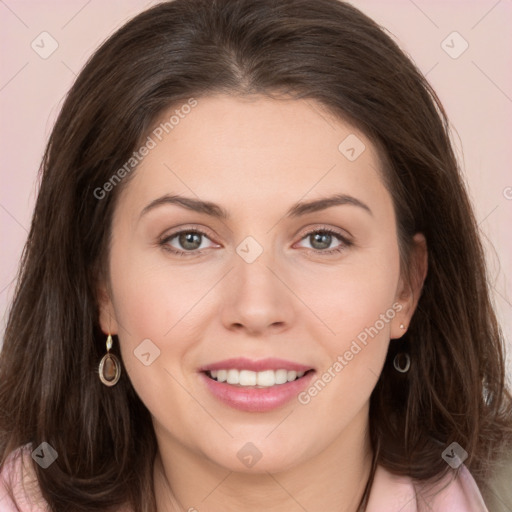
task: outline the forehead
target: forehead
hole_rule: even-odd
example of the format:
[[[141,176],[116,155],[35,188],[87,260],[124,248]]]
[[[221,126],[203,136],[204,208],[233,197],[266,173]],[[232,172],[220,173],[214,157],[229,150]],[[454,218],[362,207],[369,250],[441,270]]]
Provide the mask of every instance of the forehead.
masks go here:
[[[221,204],[228,202],[234,207],[248,205],[264,210],[284,202],[292,204],[306,196],[310,199],[336,193],[359,194],[361,200],[367,202],[385,193],[381,175],[381,163],[376,148],[364,134],[343,120],[333,116],[319,103],[311,99],[273,99],[262,96],[239,97],[223,95],[196,98],[194,107],[182,108],[177,103],[160,116],[149,135],[152,147],[139,165],[128,187],[127,196],[141,204],[165,193],[192,195]]]

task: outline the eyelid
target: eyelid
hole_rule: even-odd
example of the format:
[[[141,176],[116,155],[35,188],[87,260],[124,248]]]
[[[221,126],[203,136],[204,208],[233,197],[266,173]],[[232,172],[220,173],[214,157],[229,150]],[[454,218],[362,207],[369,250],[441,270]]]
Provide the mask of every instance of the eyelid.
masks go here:
[[[300,236],[301,240],[306,236],[315,232],[320,231],[325,231],[330,232],[336,234],[348,242],[348,241],[352,241],[353,237],[348,231],[340,228],[334,227],[327,225],[317,224],[319,225],[311,225],[299,231],[299,233],[295,236]]]
[[[199,227],[195,225],[191,225],[185,224],[187,225],[181,225],[176,227],[169,231],[165,231],[164,234],[160,235],[158,238],[159,241],[165,240],[171,238],[184,232],[196,232],[202,234],[206,236],[211,240],[215,238],[215,236],[212,231],[207,228],[203,227],[204,226]]]

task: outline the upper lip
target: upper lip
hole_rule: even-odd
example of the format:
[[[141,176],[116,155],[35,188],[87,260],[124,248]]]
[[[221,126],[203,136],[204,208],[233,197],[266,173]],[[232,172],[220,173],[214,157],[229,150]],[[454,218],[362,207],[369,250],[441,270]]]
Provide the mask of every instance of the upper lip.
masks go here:
[[[257,372],[268,370],[276,370],[283,369],[291,371],[305,372],[314,368],[295,362],[277,358],[270,358],[255,360],[241,357],[239,358],[233,358],[206,365],[200,368],[201,373],[202,372],[225,369],[251,370]]]

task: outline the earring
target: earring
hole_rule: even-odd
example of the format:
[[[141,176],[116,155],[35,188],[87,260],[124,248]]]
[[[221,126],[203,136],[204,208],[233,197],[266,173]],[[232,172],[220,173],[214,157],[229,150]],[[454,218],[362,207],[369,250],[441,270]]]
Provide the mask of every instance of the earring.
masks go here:
[[[400,352],[395,355],[393,361],[393,365],[396,371],[401,373],[405,373],[409,371],[410,367],[411,360],[409,354],[406,352]],[[402,323],[398,326],[401,330],[405,330],[406,326]]]
[[[115,385],[118,381],[120,377],[121,373],[121,364],[119,360],[115,355],[110,353],[110,349],[112,348],[112,338],[110,334],[109,334],[106,341],[107,353],[104,355],[99,364],[99,378],[103,384],[110,387]]]
[[[403,373],[407,373],[410,368],[411,360],[409,354],[405,352],[401,352],[396,354],[393,361],[393,365],[396,371]]]

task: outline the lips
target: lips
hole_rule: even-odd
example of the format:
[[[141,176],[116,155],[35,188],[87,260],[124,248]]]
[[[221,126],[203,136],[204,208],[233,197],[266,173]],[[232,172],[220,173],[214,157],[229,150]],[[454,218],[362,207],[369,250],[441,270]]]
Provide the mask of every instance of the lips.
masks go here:
[[[283,359],[273,358],[262,359],[256,361],[245,358],[233,358],[203,366],[199,371],[204,372],[218,370],[228,370],[232,369],[241,370],[249,370],[255,372],[261,372],[267,370],[272,370],[276,371],[282,369],[289,371],[304,372],[313,369],[313,367]]]
[[[314,369],[309,366],[287,360],[272,358],[257,361],[253,361],[245,358],[237,358],[217,362],[200,368],[201,379],[210,393],[222,403],[238,410],[249,412],[263,412],[272,410],[287,404],[309,385],[315,373]]]

